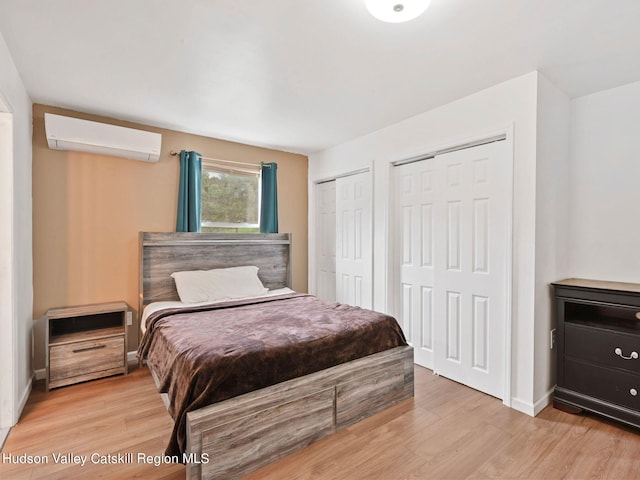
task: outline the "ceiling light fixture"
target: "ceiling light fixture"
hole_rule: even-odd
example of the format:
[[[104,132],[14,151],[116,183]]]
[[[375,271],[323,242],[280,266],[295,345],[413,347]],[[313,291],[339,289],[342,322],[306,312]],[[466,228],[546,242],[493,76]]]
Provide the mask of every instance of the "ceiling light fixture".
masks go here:
[[[365,0],[365,4],[370,13],[376,18],[382,21],[392,23],[399,23],[408,21],[418,17],[428,8],[431,0]]]

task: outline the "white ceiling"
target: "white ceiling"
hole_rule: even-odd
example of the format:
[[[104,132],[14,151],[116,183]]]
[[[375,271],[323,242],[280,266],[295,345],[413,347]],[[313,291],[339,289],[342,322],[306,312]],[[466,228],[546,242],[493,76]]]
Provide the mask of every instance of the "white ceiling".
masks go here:
[[[318,151],[381,128],[498,83],[537,69],[572,97],[640,80],[640,0],[433,0],[425,15],[405,24],[386,24],[371,17],[360,0],[0,0],[0,28],[33,101],[183,131],[305,154]]]

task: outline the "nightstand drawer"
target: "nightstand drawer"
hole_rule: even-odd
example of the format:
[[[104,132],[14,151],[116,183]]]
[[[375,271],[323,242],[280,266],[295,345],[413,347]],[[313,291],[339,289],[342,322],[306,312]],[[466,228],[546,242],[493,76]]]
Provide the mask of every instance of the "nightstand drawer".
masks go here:
[[[597,366],[566,359],[565,364],[565,388],[635,410],[640,410],[640,379],[637,375]]]
[[[628,370],[633,372],[640,373],[640,358],[633,357],[640,357],[640,336],[627,333],[618,333],[567,322],[565,326],[564,339],[565,356],[606,366]]]
[[[125,349],[124,335],[115,337],[50,346],[49,369],[49,381],[53,383],[63,379],[120,368],[125,369],[124,353]]]

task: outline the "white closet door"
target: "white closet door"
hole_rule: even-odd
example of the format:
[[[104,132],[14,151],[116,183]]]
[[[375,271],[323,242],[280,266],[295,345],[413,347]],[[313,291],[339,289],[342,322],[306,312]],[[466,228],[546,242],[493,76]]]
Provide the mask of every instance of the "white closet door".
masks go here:
[[[371,186],[371,172],[366,172],[336,179],[336,279],[337,283],[336,294],[339,302],[371,309],[372,305],[372,236],[371,213],[372,209]]]
[[[395,229],[395,313],[414,349],[416,363],[432,369],[437,373],[502,399],[504,390],[504,351],[507,296],[507,266],[511,178],[504,172],[510,172],[508,154],[505,142],[497,142],[437,156],[431,159],[395,167],[394,215]]]
[[[437,156],[435,160],[441,173],[436,245],[436,284],[435,315],[439,320],[435,325],[435,336],[438,342],[435,348],[434,369],[437,373],[503,399],[504,385],[504,353],[507,288],[508,217],[511,179],[505,173],[510,171],[505,142],[496,142]]]
[[[396,202],[394,218],[395,222],[395,230],[399,235],[400,239],[395,250],[398,280],[394,283],[398,286],[395,293],[396,303],[396,317],[400,322],[407,339],[413,346],[415,362],[424,367],[433,368],[433,297],[435,284],[434,279],[434,191],[434,160],[430,159],[397,167],[395,173],[395,190]]]
[[[316,252],[317,260],[316,295],[320,298],[329,301],[336,301],[336,181],[332,181],[316,185]]]

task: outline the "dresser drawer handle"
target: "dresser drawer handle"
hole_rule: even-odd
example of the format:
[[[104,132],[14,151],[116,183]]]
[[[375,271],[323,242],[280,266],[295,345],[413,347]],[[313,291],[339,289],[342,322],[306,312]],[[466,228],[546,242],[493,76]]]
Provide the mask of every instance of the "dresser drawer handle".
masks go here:
[[[106,348],[106,345],[102,344],[104,345],[100,345],[84,348],[71,350],[74,352],[72,353],[78,353],[87,351],[96,350],[104,348]]]
[[[633,396],[637,396],[638,393],[636,389],[632,388],[630,390],[630,394]]]
[[[614,350],[614,353],[624,359],[629,360],[634,359],[638,359],[639,355],[636,351],[632,351],[630,355],[628,356],[624,356],[621,349],[619,347]]]

